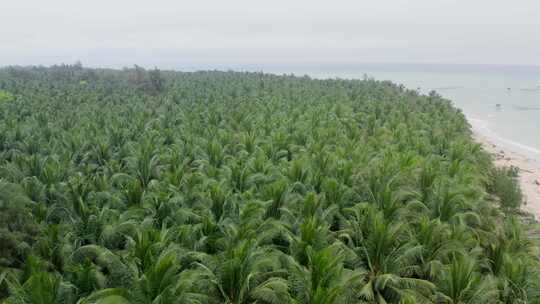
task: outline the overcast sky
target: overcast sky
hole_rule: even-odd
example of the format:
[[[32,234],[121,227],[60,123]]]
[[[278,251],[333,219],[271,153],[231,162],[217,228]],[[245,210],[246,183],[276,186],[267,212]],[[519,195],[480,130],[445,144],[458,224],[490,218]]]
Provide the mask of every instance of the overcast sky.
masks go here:
[[[540,65],[540,0],[363,0],[347,1],[285,0],[250,1],[224,0],[215,1],[115,0],[1,0],[0,9],[0,65],[18,65],[70,63],[80,60],[84,65],[118,67],[136,64],[161,67],[244,65],[379,63],[383,62],[530,65]]]

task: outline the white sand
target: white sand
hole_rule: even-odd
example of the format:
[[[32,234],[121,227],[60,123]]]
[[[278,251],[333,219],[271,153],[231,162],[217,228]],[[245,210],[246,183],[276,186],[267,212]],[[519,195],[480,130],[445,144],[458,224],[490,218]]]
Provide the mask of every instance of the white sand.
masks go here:
[[[502,144],[495,138],[491,137],[475,127],[473,123],[474,139],[481,143],[486,151],[493,155],[493,159],[496,166],[513,166],[519,168],[519,179],[524,199],[524,203],[522,206],[523,211],[533,214],[536,220],[540,220],[540,164],[535,160],[524,155],[526,154],[518,152]]]

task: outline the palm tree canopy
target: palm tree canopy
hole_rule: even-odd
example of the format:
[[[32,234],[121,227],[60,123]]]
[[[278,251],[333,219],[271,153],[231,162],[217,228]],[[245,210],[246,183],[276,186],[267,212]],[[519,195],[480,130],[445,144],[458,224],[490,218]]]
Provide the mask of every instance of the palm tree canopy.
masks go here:
[[[537,244],[528,237],[529,227],[516,216],[520,201],[515,169],[495,169],[488,155],[473,140],[464,114],[435,92],[425,95],[386,81],[327,79],[258,73],[209,71],[187,72],[148,70],[138,66],[121,70],[83,68],[80,64],[45,67],[0,67],[0,303],[160,303],[256,303],[260,304],[291,303],[540,303],[540,277]]]

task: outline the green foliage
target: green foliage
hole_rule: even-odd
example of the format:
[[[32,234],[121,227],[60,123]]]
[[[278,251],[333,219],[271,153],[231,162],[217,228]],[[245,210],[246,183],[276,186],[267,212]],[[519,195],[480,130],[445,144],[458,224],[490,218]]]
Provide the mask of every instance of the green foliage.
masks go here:
[[[366,80],[315,79],[257,73],[148,71],[138,66],[125,70],[87,69],[78,64],[49,67],[13,67],[0,69],[0,88],[13,96],[0,113],[0,303],[191,303],[195,304],[286,303],[540,303],[540,276],[537,250],[518,220],[499,211],[517,209],[521,200],[513,169],[493,169],[488,157],[471,138],[464,115],[436,93],[425,96],[388,82]],[[500,197],[501,207],[492,201],[488,193]]]
[[[522,197],[522,193],[517,179],[519,175],[519,169],[514,167],[503,167],[501,168],[493,168],[491,176],[491,190],[500,200],[500,204],[502,209],[513,211],[517,210],[521,206],[523,198]]]
[[[35,241],[39,229],[33,219],[32,212],[32,201],[26,196],[21,188],[17,185],[5,182],[0,179],[0,269],[7,267],[20,267],[24,260],[25,253]]]
[[[13,95],[6,91],[2,90],[0,90],[0,103],[11,101],[14,97]]]
[[[441,274],[439,281],[441,299],[442,298],[449,303],[492,303],[496,301],[497,291],[494,284],[494,280],[489,276],[482,276],[478,271],[478,263],[474,258],[463,255],[458,255],[453,257],[451,264],[446,267]]]

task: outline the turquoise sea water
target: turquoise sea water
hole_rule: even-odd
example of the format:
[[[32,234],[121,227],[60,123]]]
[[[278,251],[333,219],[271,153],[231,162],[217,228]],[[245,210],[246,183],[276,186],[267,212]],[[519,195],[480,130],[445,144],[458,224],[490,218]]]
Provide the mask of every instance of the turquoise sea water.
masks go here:
[[[540,67],[477,66],[463,65],[411,65],[371,64],[367,65],[332,67],[265,68],[265,72],[301,75],[307,75],[314,78],[362,78],[366,75],[379,80],[389,80],[402,84],[411,89],[417,89],[425,93],[434,90],[446,98],[450,99],[458,107],[462,109],[476,130],[509,149],[522,153],[540,162]]]

